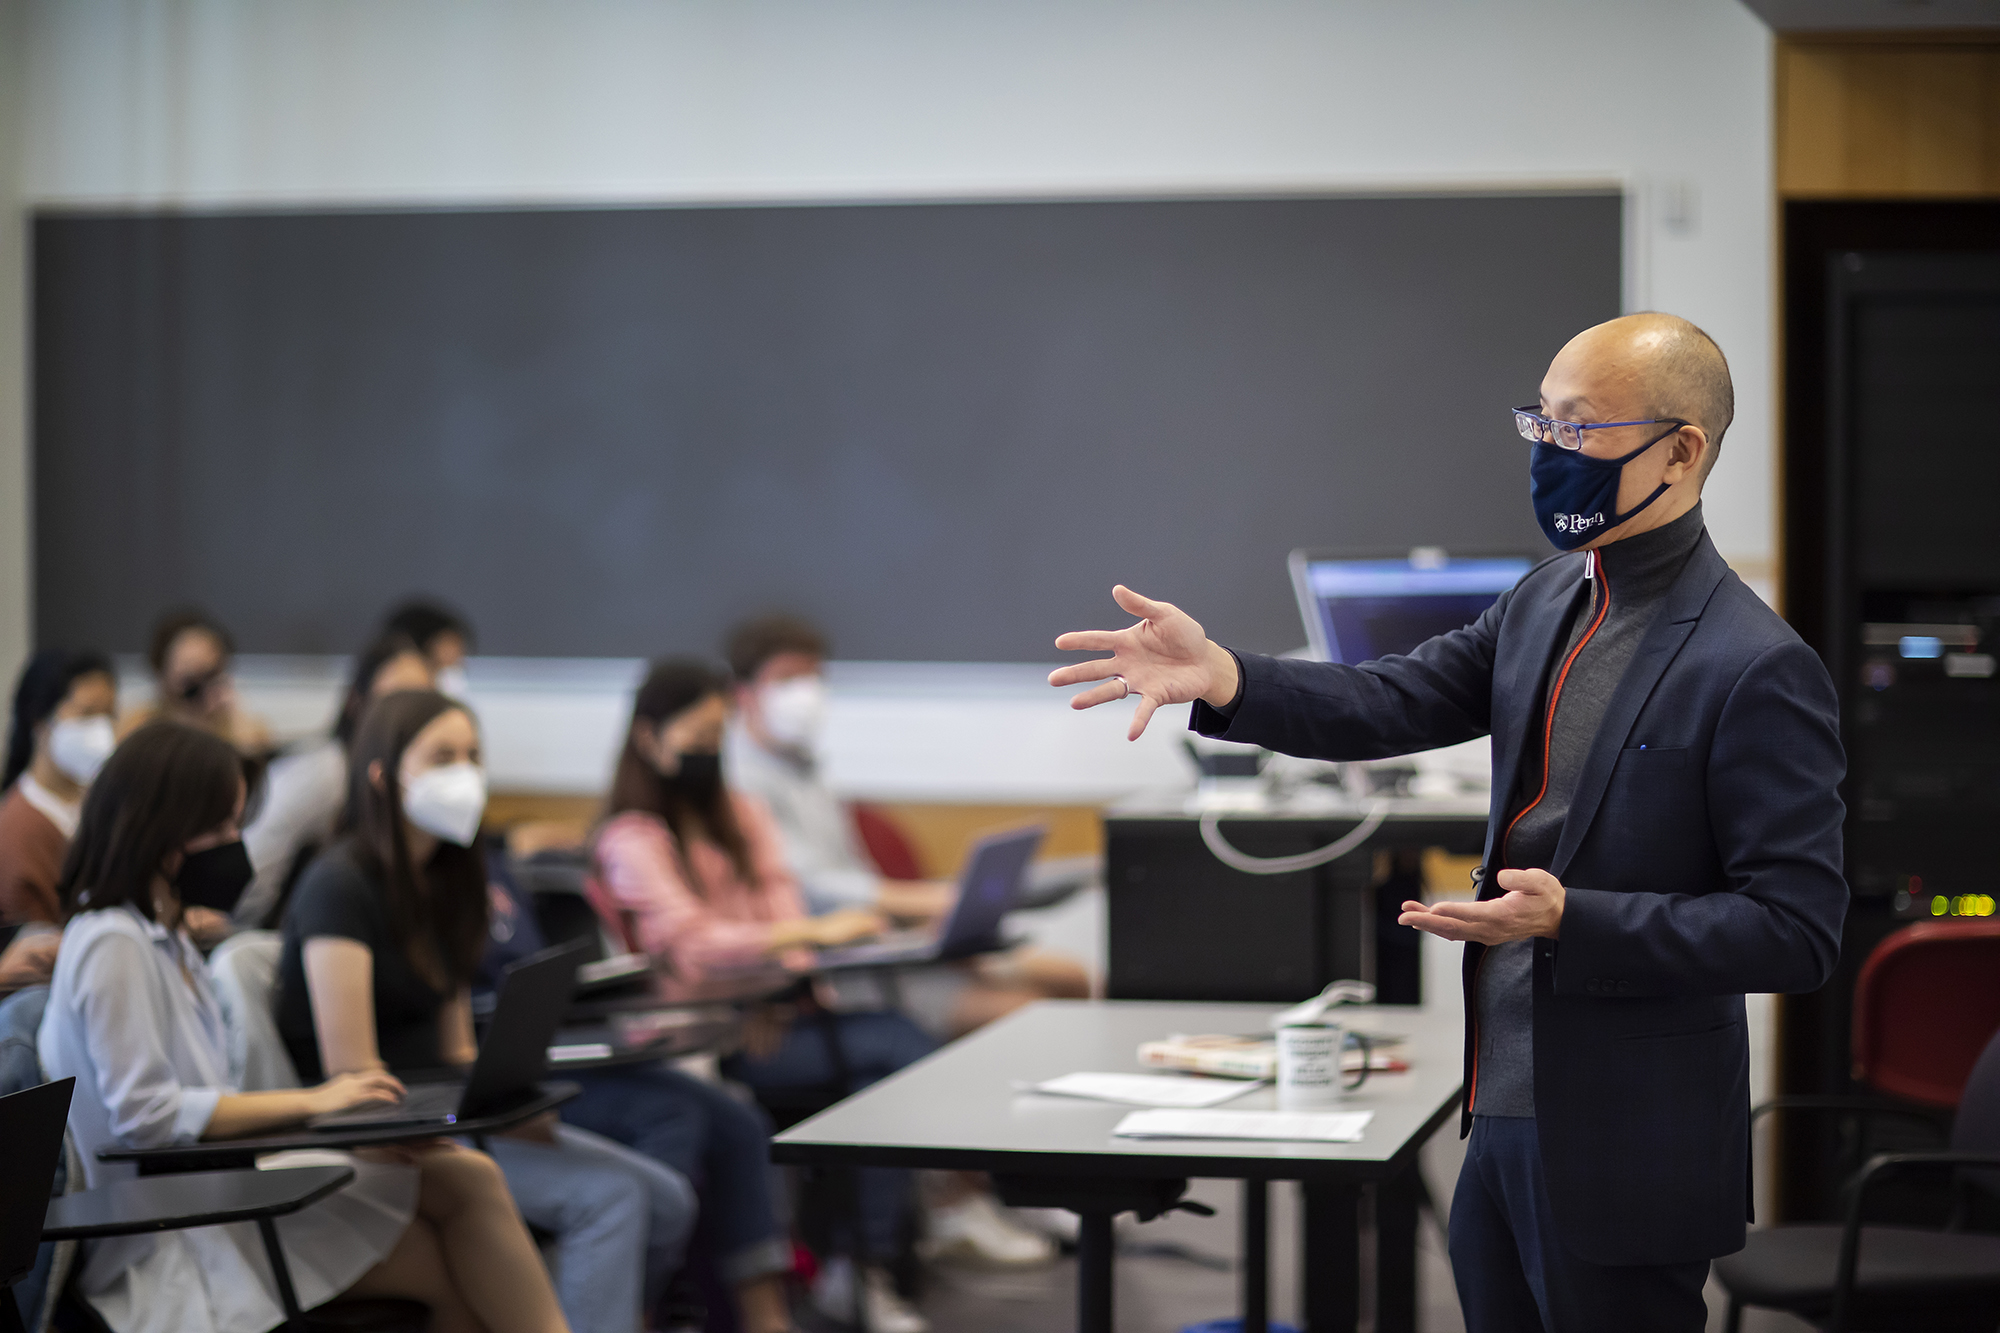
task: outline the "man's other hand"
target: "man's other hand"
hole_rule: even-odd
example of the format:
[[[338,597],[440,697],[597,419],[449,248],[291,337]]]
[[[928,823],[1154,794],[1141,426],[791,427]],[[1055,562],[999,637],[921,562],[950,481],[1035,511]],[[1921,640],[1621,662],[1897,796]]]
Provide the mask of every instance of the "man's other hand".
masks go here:
[[[1060,687],[1091,682],[1104,682],[1073,697],[1071,707],[1084,709],[1134,695],[1140,696],[1127,739],[1137,740],[1159,707],[1202,699],[1220,708],[1236,697],[1239,672],[1233,655],[1208,639],[1201,625],[1174,605],[1149,599],[1119,584],[1112,595],[1120,607],[1141,620],[1124,630],[1067,632],[1054,642],[1061,651],[1110,651],[1112,656],[1057,669],[1049,676],[1050,685]]]
[[[1505,891],[1496,898],[1472,902],[1448,901],[1430,905],[1415,901],[1405,901],[1397,923],[1455,941],[1497,945],[1528,938],[1559,938],[1565,895],[1564,887],[1553,875],[1539,869],[1511,870],[1498,871],[1496,883]]]

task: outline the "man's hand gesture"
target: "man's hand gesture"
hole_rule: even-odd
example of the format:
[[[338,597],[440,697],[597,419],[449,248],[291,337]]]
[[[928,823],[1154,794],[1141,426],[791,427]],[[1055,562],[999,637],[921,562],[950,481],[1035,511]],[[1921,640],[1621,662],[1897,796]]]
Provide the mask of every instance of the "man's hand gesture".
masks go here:
[[[1475,942],[1491,946],[1534,937],[1559,938],[1566,893],[1563,885],[1552,875],[1540,869],[1504,869],[1498,872],[1496,883],[1504,891],[1499,897],[1471,902],[1445,902],[1429,905],[1414,900],[1404,902],[1398,923],[1457,942]]]
[[[1158,707],[1201,699],[1219,707],[1227,704],[1236,696],[1239,675],[1234,655],[1208,639],[1201,625],[1174,605],[1151,600],[1119,584],[1112,593],[1119,606],[1141,620],[1124,630],[1070,632],[1058,637],[1054,646],[1063,651],[1110,651],[1112,656],[1057,669],[1049,676],[1050,685],[1060,687],[1092,682],[1104,682],[1073,697],[1071,707],[1082,709],[1134,695],[1141,696],[1127,738],[1136,741]]]

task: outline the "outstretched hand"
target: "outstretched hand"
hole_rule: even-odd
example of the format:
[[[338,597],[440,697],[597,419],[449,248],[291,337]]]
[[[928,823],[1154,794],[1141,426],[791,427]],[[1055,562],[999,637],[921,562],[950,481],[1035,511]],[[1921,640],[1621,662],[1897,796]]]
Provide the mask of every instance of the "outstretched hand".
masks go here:
[[[1080,710],[1134,695],[1140,696],[1127,737],[1134,741],[1142,734],[1155,711],[1162,706],[1204,699],[1217,706],[1226,705],[1237,694],[1238,670],[1234,656],[1208,639],[1201,625],[1173,604],[1155,601],[1118,584],[1112,594],[1120,607],[1141,619],[1124,630],[1069,632],[1055,640],[1055,647],[1064,651],[1109,651],[1114,655],[1057,669],[1048,677],[1051,686],[1061,687],[1092,682],[1103,682],[1071,698],[1071,707]]]

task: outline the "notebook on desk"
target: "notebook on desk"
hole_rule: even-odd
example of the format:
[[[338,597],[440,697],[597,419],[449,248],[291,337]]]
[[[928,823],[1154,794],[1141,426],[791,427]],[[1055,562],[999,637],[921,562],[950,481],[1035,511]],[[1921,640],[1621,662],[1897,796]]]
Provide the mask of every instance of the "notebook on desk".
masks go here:
[[[504,974],[493,1016],[468,1078],[410,1084],[399,1102],[316,1116],[306,1123],[314,1130],[330,1132],[359,1128],[435,1125],[442,1128],[504,1110],[534,1095],[547,1063],[549,1046],[565,1014],[587,944],[578,942],[549,949],[511,965]]]
[[[918,963],[969,956],[995,947],[1002,918],[1019,903],[1027,870],[1046,831],[1041,825],[986,837],[974,847],[961,876],[957,901],[942,927],[895,932],[866,943],[822,950],[816,955],[817,966],[827,969]]]

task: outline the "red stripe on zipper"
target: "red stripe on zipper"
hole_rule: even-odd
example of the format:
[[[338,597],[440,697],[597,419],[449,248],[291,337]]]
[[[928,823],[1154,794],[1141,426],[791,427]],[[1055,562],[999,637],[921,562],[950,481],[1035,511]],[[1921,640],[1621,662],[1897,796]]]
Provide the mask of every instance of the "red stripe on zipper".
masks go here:
[[[1553,722],[1560,696],[1570,669],[1578,656],[1605,619],[1609,607],[1610,591],[1603,567],[1596,550],[1589,553],[1600,592],[1600,608],[1591,625],[1565,660],[1550,698],[1545,721],[1542,785],[1535,798],[1514,817],[1503,834],[1502,853],[1504,861],[1512,831],[1519,821],[1546,797],[1550,778],[1549,765],[1552,743]]]
[[[1588,553],[1599,588],[1601,604],[1595,619],[1564,661],[1548,705],[1545,721],[1542,785],[1535,798],[1509,822],[1502,839],[1502,856],[1504,862],[1513,829],[1523,817],[1544,799],[1548,790],[1553,721],[1556,709],[1569,669],[1607,616],[1610,597],[1609,586],[1596,551]],[[1476,1110],[1477,1082],[1479,1060],[1477,988],[1479,973],[1483,969],[1484,957],[1483,953],[1474,973],[1473,1036],[1472,1067],[1467,1106]]]

